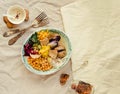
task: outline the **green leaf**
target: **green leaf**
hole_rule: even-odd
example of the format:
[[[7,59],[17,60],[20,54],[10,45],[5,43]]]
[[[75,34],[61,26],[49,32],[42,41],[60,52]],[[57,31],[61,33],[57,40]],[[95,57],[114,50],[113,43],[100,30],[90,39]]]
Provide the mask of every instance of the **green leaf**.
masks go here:
[[[34,44],[38,44],[39,46],[40,42],[38,39],[36,31],[34,34],[33,33],[28,42],[28,43],[32,45]]]

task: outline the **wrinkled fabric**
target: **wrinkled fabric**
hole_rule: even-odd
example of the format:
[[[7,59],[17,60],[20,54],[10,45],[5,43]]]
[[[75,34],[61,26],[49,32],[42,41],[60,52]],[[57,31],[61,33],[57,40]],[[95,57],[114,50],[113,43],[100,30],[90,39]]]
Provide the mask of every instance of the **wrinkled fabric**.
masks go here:
[[[61,8],[62,16],[65,29],[65,30],[69,37],[71,41],[73,50],[72,57],[72,65],[73,79],[77,81],[81,80],[89,83],[93,85],[94,89],[94,94],[120,94],[120,80],[119,82],[120,76],[120,26],[120,0],[79,0],[78,2],[72,3]]]
[[[8,8],[12,5],[18,4],[29,10],[30,18],[28,22],[25,22],[20,25],[19,24],[19,28],[23,28],[26,27],[31,24],[33,20],[41,11],[41,10],[45,11],[49,18],[50,22],[50,24],[44,27],[54,27],[63,30],[63,25],[60,12],[60,7],[64,6],[65,5],[74,1],[75,0],[70,0],[66,1],[62,0],[59,1],[55,0],[0,0],[0,94],[66,94],[70,85],[70,82],[72,78],[71,73],[71,64],[69,63],[59,71],[54,74],[47,76],[40,76],[32,73],[26,69],[22,62],[21,57],[21,48],[24,41],[30,34],[40,29],[38,28],[32,28],[25,33],[14,45],[10,46],[8,46],[8,40],[14,36],[6,38],[5,38],[1,35],[5,32],[9,30],[3,21],[3,14],[6,14]],[[61,73],[67,73],[71,76],[66,84],[67,85],[61,86],[59,82],[59,78]]]

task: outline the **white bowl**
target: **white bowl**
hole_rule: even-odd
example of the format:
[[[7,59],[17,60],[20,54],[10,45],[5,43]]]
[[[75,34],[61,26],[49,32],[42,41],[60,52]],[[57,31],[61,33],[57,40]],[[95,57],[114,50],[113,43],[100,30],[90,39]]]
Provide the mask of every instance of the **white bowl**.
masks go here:
[[[11,6],[8,10],[7,13],[8,17],[7,15],[9,21],[14,24],[18,24],[22,23],[25,19],[26,17],[26,13],[24,9],[23,7],[22,9],[22,7],[18,5],[13,5],[15,6]]]
[[[60,65],[53,68],[47,71],[43,71],[37,70],[33,68],[31,67],[33,66],[29,65],[29,64],[26,57],[24,55],[25,51],[24,53],[24,45],[28,42],[29,38],[33,35],[32,34],[36,33],[34,32],[27,38],[23,44],[21,52],[21,55],[23,63],[27,69],[33,73],[40,75],[49,75],[54,73],[58,71],[64,67],[68,62],[71,56],[72,48],[71,49],[71,44],[69,39],[65,33],[58,29],[48,28],[42,28],[38,31],[36,32],[38,32],[42,30],[50,30],[50,32],[58,33],[63,39],[63,40],[65,43],[67,54],[62,60],[61,64]]]

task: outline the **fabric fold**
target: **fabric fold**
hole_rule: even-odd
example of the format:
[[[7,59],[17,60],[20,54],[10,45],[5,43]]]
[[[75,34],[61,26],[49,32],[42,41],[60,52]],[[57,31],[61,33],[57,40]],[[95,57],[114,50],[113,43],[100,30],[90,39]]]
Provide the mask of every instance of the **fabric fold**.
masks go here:
[[[120,37],[120,12],[119,14],[120,8],[120,1],[118,0],[80,0],[76,2],[63,7],[61,9],[62,16],[65,30],[69,37],[71,41],[73,50],[72,57],[72,66],[73,76],[74,80],[81,80],[86,81],[90,83],[94,86],[95,90],[94,94],[119,94],[120,92],[120,84],[119,80],[120,76],[120,62],[119,64],[120,58],[120,43],[119,45]]]

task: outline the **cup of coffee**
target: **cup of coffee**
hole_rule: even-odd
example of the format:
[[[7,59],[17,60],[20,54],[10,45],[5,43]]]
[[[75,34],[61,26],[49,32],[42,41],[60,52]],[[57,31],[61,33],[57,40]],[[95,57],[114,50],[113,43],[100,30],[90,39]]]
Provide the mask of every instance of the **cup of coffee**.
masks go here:
[[[13,24],[21,24],[23,21],[24,23],[24,21],[26,17],[26,12],[24,8],[23,8],[19,5],[12,5],[14,6],[10,6],[7,12],[7,17],[9,21]]]

